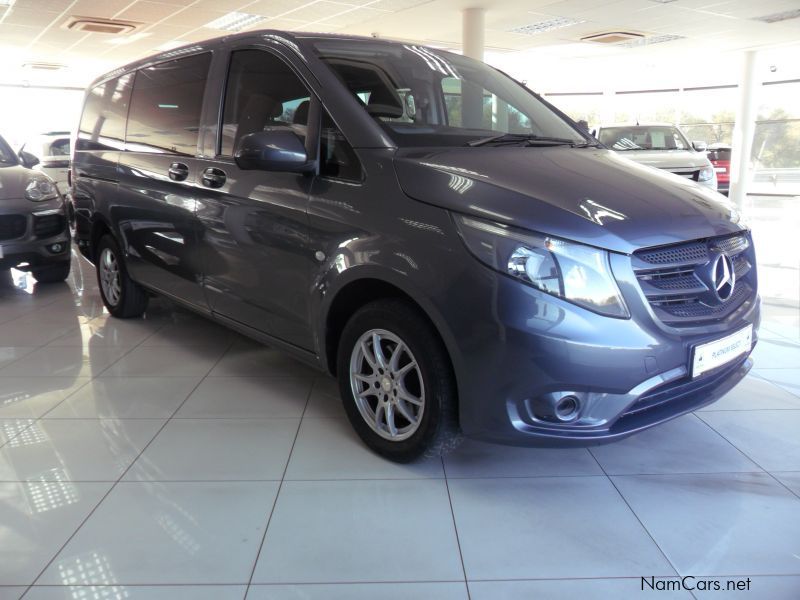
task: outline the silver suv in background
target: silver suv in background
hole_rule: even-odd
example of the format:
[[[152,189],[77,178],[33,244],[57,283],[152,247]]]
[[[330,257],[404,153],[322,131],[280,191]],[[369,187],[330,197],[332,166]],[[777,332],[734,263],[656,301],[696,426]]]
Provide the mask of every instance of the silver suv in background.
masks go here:
[[[614,151],[623,152],[625,156],[639,163],[665,170],[717,191],[717,179],[715,171],[706,154],[707,144],[699,140],[690,143],[678,127],[670,124],[635,124],[605,125],[598,130],[597,137],[603,144]]]
[[[26,142],[21,149],[36,157],[40,162],[33,168],[48,175],[57,185],[59,192],[65,194],[68,189],[68,176],[71,152],[70,131],[56,131],[43,133]]]

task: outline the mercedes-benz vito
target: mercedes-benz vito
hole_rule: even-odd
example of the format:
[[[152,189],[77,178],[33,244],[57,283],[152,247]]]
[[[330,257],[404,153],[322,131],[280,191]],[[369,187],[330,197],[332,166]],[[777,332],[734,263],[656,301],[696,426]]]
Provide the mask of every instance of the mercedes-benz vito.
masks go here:
[[[72,178],[80,249],[95,263],[103,301],[112,316],[141,316],[151,294],[159,294],[338,376],[345,412],[368,446],[393,460],[410,460],[425,451],[442,449],[459,434],[519,445],[585,445],[613,441],[711,403],[734,386],[748,371],[759,319],[755,254],[750,233],[721,195],[630,161],[605,147],[525,86],[479,61],[421,46],[371,39],[263,31],[240,34],[163,53],[104,75],[89,87],[74,149]]]

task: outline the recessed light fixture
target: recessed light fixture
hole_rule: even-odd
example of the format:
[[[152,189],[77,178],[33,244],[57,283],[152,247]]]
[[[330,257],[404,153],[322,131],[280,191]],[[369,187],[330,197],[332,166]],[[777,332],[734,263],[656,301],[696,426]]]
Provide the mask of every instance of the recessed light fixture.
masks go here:
[[[680,39],[685,39],[684,36],[669,34],[660,35],[640,38],[632,40],[619,44],[619,46],[631,48],[632,47],[637,47],[650,45],[672,41]]]
[[[627,41],[643,38],[645,36],[639,33],[622,31],[609,31],[586,36],[581,38],[581,41],[595,43],[615,45]]]
[[[573,19],[565,17],[557,17],[547,20],[515,28],[508,30],[509,32],[527,35],[535,35],[585,22],[586,21]]]
[[[118,35],[130,33],[141,23],[96,18],[90,17],[71,17],[61,27],[76,31],[82,31],[88,33],[94,33]]]
[[[784,21],[800,17],[800,9],[794,9],[786,11],[780,12],[753,18],[753,20],[759,21],[767,23],[772,23]]]
[[[204,25],[205,28],[229,31],[239,31],[244,28],[255,24],[266,19],[265,16],[239,12],[231,12]]]

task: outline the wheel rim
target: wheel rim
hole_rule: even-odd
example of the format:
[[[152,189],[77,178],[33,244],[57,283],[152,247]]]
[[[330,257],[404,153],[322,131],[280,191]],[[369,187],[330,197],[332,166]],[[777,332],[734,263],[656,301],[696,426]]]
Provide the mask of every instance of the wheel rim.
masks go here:
[[[413,435],[419,428],[425,409],[425,388],[418,362],[406,344],[396,335],[383,329],[373,329],[364,333],[354,345],[350,362],[350,382],[354,400],[362,417],[374,432],[385,439],[396,442],[402,441]]]
[[[121,281],[120,277],[119,264],[115,255],[109,248],[104,248],[101,253],[99,264],[100,283],[105,298],[111,306],[117,306],[120,300],[121,294]]]

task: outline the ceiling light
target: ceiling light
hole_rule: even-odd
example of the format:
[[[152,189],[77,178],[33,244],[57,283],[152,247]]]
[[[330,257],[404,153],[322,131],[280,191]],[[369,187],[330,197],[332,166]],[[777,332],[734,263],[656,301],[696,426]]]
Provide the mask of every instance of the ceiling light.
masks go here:
[[[13,5],[15,0],[0,0],[0,7],[9,7]]]
[[[117,35],[126,34],[134,30],[140,23],[113,20],[88,17],[72,17],[61,26],[74,31],[81,31],[89,33],[112,34]]]
[[[753,18],[753,20],[769,23],[773,23],[793,19],[800,17],[800,9],[794,9]]]
[[[652,36],[628,41],[619,45],[619,46],[631,48],[632,47],[638,47],[672,41],[680,39],[685,39],[683,36],[668,34]]]
[[[38,62],[29,62],[22,65],[25,69],[37,70],[54,71],[64,69],[66,68],[66,65],[60,63]]]
[[[229,31],[239,31],[244,28],[255,24],[266,19],[265,16],[239,12],[231,12],[223,16],[204,25],[205,28]]]
[[[509,32],[527,35],[535,35],[566,27],[585,22],[586,21],[562,17],[556,17],[551,19],[515,28],[508,30]]]
[[[627,41],[633,40],[644,37],[644,35],[639,33],[619,31],[610,31],[586,36],[581,38],[581,41],[588,42],[606,44],[616,44]]]

